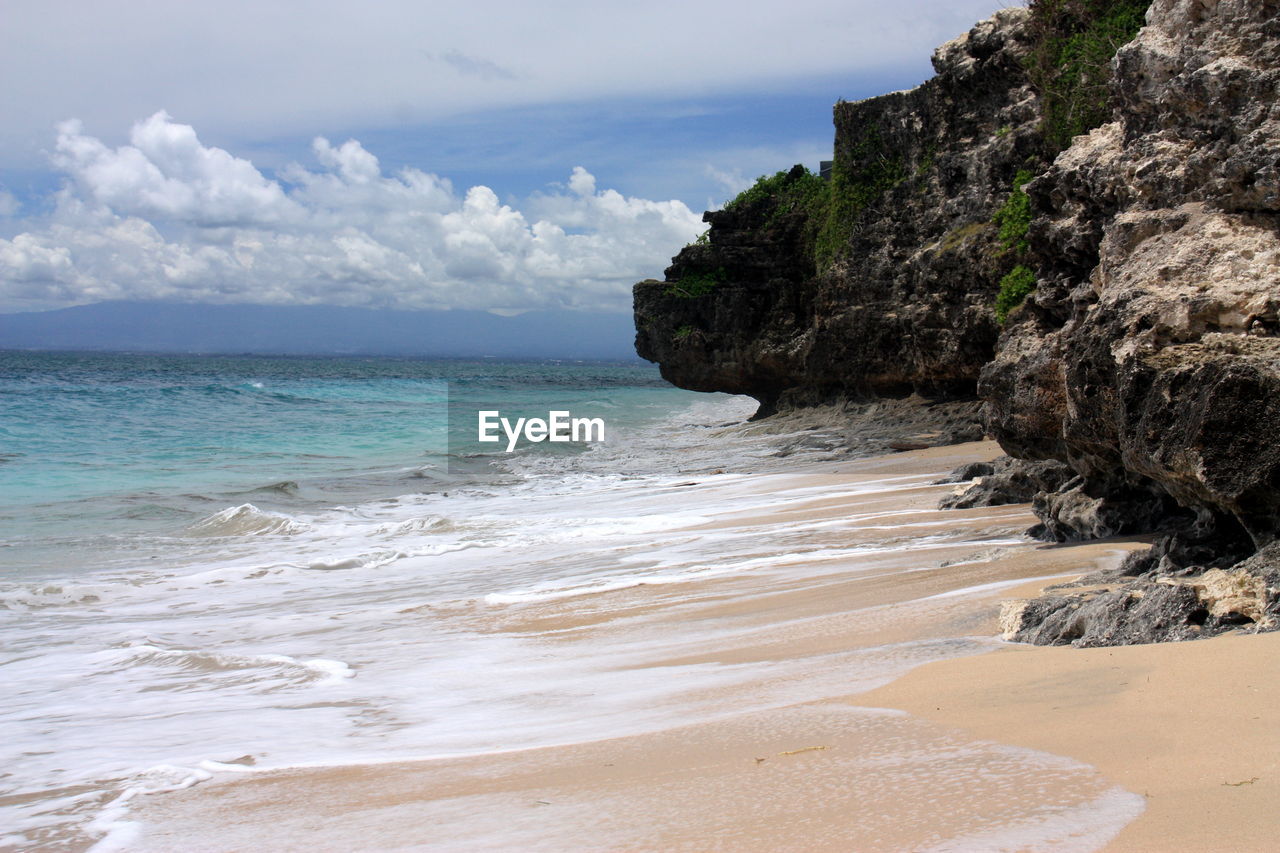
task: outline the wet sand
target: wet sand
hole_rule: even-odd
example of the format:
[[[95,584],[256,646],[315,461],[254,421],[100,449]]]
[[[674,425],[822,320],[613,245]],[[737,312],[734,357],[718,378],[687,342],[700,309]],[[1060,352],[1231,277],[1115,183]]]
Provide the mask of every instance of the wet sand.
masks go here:
[[[686,723],[589,742],[430,760],[226,774],[188,790],[135,798],[129,817],[144,830],[128,849],[735,850],[1082,850],[1253,849],[1275,825],[1276,688],[1266,681],[1280,637],[1244,637],[1175,646],[1101,650],[1004,647],[994,639],[999,601],[1116,562],[1137,541],[1110,541],[1065,547],[1028,543],[865,554],[855,563],[776,560],[770,571],[611,592],[502,610],[490,630],[541,634],[551,654],[590,654],[662,634],[689,638],[619,662],[619,669],[661,667],[690,682]],[[948,529],[972,528],[975,539],[1007,536],[1034,521],[1024,506],[939,513],[931,509],[949,487],[928,485],[929,476],[998,451],[983,443],[811,467],[801,472],[717,485],[714,476],[689,488],[689,504],[731,506],[735,490],[814,488],[812,500],[788,500],[779,512],[847,545],[900,529],[943,521]],[[779,517],[721,511],[700,526],[766,525]],[[901,490],[859,495],[858,485],[889,476],[905,478]],[[694,678],[708,669],[749,676],[730,686]],[[820,526],[849,518],[866,519],[862,525]]]

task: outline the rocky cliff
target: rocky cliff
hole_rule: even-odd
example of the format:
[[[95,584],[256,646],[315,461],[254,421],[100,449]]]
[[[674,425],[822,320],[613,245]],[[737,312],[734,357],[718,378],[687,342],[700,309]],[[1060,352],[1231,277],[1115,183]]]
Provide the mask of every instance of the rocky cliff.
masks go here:
[[[1013,317],[980,381],[992,433],[1010,453],[1025,458],[1062,460],[1078,475],[1066,486],[1035,501],[1047,533],[1060,540],[1161,529],[1169,532],[1151,553],[1129,561],[1126,578],[1105,593],[1067,595],[1022,614],[1009,630],[1025,640],[1090,643],[1190,637],[1242,623],[1274,623],[1280,575],[1274,544],[1280,529],[1280,2],[1274,0],[1155,0],[1140,35],[1117,53],[1114,64],[1115,120],[1080,138],[1025,189],[1031,200],[1030,254],[1039,274],[1037,290]],[[1220,607],[1218,586],[1237,588],[1244,598]]]
[[[1137,38],[1110,46],[1109,94],[1087,101],[1098,118],[1080,125],[1076,105],[1035,72],[1046,56],[1060,63],[1057,81],[1083,78],[1079,33],[1055,30],[1076,9],[1139,23],[1144,4],[1039,0],[1028,10],[1006,10],[936,52],[936,77],[914,90],[836,107],[835,175],[825,186],[800,168],[763,182],[724,210],[707,214],[709,240],[680,252],[663,280],[636,285],[637,350],[678,386],[750,394],[762,402],[762,412],[843,397],[904,396],[957,400],[976,393],[985,401],[985,426],[1010,455],[1040,467],[1013,469],[1017,488],[1033,490],[1041,537],[1060,541],[1141,532],[1158,533],[1154,549],[1131,557],[1117,573],[1008,610],[1007,635],[1037,642],[1092,645],[1204,636],[1239,626],[1278,627],[1280,615],[1280,0],[1153,0]],[[977,491],[953,499],[961,507],[983,499]],[[997,315],[1031,292],[1001,326]]]
[[[828,186],[800,168],[774,177],[723,210],[704,214],[710,226],[706,243],[689,246],[675,258],[663,281],[643,281],[634,290],[638,354],[660,364],[664,378],[684,388],[751,395],[760,401],[762,415],[791,406],[849,398],[919,394],[929,398],[973,398],[980,369],[992,358],[999,329],[992,310],[999,282],[1010,263],[991,217],[1008,197],[1017,172],[1036,162],[1042,149],[1037,104],[1023,61],[1028,48],[1027,10],[1005,10],[934,53],[937,76],[915,89],[835,107],[834,171]]]

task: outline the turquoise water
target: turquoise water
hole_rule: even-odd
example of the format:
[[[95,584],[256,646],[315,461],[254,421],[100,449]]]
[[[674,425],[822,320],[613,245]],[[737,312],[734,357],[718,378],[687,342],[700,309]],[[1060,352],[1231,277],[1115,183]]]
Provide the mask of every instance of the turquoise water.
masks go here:
[[[633,428],[666,414],[689,394],[669,387],[648,364],[457,362],[385,358],[202,357],[0,352],[0,544],[0,571],[25,575],[98,567],[101,559],[84,560],[84,553],[130,549],[130,536],[171,531],[206,516],[240,497],[267,509],[292,510],[326,502],[352,503],[410,491],[440,490],[492,474],[487,457],[495,448],[473,444],[474,412],[481,404],[514,413],[544,412],[557,407],[604,417],[615,428]],[[523,452],[562,453],[582,449],[544,443]]]

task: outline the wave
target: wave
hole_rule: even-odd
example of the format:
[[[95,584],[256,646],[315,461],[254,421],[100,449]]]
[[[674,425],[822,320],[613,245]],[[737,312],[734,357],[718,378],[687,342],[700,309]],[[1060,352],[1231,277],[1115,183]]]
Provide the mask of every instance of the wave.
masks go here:
[[[612,592],[646,586],[655,586],[686,583],[738,572],[741,568],[736,565],[713,567],[699,567],[673,573],[638,575],[597,579],[578,584],[547,585],[542,587],[505,593],[492,593],[484,596],[484,603],[491,605],[526,604]]]
[[[262,690],[276,690],[286,687],[339,682],[355,676],[354,670],[342,661],[320,658],[304,660],[281,654],[243,654],[204,650],[165,648],[149,644],[138,644],[117,651],[116,666],[154,665],[164,667],[176,673],[189,673],[197,678],[174,685],[174,689],[219,690],[231,683],[252,685]],[[217,680],[210,680],[209,676],[218,676]]]
[[[47,584],[8,591],[0,595],[0,608],[15,611],[21,611],[51,607],[99,604],[107,592],[102,586],[90,584]]]
[[[189,526],[187,530],[190,535],[211,537],[257,535],[289,535],[301,533],[310,529],[309,525],[283,514],[264,511],[249,502],[241,505],[225,509]]]
[[[289,496],[296,496],[299,490],[299,485],[296,481],[286,480],[258,487],[247,491],[245,494],[271,494]]]
[[[454,542],[441,545],[405,550],[391,550],[363,553],[353,556],[327,560],[319,560],[304,564],[296,564],[291,567],[315,571],[332,571],[356,569],[376,569],[388,566],[402,559],[420,557],[435,557],[486,546],[481,542]]]
[[[333,571],[355,569],[376,569],[390,564],[411,555],[402,551],[378,552],[371,554],[365,554],[328,561],[314,561],[308,564],[304,568],[315,571]]]
[[[409,519],[401,522],[380,525],[374,530],[375,534],[395,536],[399,535],[429,533],[441,534],[459,531],[459,526],[453,520],[446,517],[432,515],[423,517]]]

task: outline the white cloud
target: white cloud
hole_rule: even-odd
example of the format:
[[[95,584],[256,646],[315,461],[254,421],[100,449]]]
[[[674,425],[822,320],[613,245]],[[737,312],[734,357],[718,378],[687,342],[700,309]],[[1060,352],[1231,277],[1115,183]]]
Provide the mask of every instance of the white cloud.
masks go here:
[[[268,180],[247,160],[237,158],[222,149],[202,146],[191,126],[173,122],[163,110],[134,125],[130,137],[131,145],[111,149],[94,137],[84,135],[80,121],[72,120],[59,124],[54,165],[72,178],[87,199],[126,215],[157,216],[202,225],[230,225],[265,224],[295,218],[300,212],[276,182]],[[348,164],[341,162],[344,174]]]
[[[517,0],[446,4],[396,0],[367,4],[322,0],[306,4],[229,0],[209,4],[136,0],[126,3],[60,3],[47,0],[6,0],[0,40],[0,116],[0,156],[35,158],[54,122],[73,114],[94,127],[119,127],[162,106],[220,138],[259,139],[320,133],[326,129],[403,127],[475,111],[606,99],[699,96],[772,90],[792,79],[840,76],[855,81],[896,66],[924,67],[932,48],[966,30],[1008,0],[793,0],[784,4],[770,0],[656,0],[631,4],[578,0],[533,3]]]
[[[20,220],[21,234],[0,242],[0,306],[10,309],[121,298],[280,304],[307,303],[409,308],[499,308],[514,311],[545,307],[625,310],[632,282],[659,272],[678,249],[703,229],[699,216],[679,201],[651,201],[597,188],[594,176],[580,166],[569,176],[566,190],[537,195],[516,209],[480,185],[460,196],[446,179],[413,168],[385,176],[376,157],[354,139],[336,146],[321,137],[312,146],[318,169],[293,164],[271,179],[245,159],[201,142],[194,129],[160,112],[132,127],[129,144],[111,148],[72,121],[60,125],[53,162],[67,177],[48,218]]]
[[[708,164],[705,168],[706,173],[722,190],[727,198],[733,198],[754,183],[754,179],[746,178],[740,169],[736,168],[730,171],[720,169]]]
[[[477,77],[483,80],[503,79],[508,80],[517,79],[519,75],[489,60],[467,55],[455,50],[451,50],[435,58],[447,64],[460,74],[467,76]]]
[[[570,189],[578,196],[590,196],[594,194],[596,188],[594,176],[581,167],[575,167],[568,183]]]

